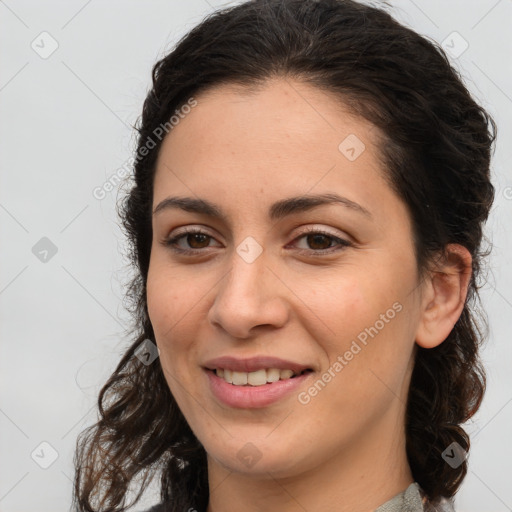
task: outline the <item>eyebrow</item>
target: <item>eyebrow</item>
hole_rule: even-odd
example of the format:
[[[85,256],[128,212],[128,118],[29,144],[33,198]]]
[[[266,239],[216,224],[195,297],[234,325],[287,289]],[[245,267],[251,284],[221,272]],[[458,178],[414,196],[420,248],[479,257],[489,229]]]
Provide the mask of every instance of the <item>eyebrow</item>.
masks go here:
[[[372,214],[365,208],[359,204],[347,198],[331,193],[326,194],[297,196],[278,201],[272,204],[269,210],[269,216],[270,220],[275,221],[296,213],[305,212],[320,206],[332,204],[338,204],[372,219]],[[201,214],[221,219],[225,221],[227,217],[219,206],[207,200],[189,197],[168,197],[160,202],[153,211],[153,215],[168,209],[179,209],[193,213]]]

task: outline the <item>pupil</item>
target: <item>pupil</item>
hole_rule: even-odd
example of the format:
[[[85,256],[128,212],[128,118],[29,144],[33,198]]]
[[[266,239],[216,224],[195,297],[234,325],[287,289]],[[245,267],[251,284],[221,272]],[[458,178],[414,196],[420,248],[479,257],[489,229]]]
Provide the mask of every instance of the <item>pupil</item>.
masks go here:
[[[188,235],[188,242],[190,246],[194,248],[201,248],[201,241],[203,242],[207,241],[208,236],[200,233],[193,233]],[[199,247],[196,246],[195,244],[198,240],[199,238]],[[191,240],[195,242],[191,243]]]
[[[328,238],[326,235],[318,234],[314,234],[312,235],[308,235],[308,244],[314,249],[324,249],[329,247],[330,245],[330,241],[329,243]],[[328,242],[327,245],[323,244],[322,245],[322,239]],[[313,246],[318,243],[322,246],[323,245],[323,247],[315,247]]]

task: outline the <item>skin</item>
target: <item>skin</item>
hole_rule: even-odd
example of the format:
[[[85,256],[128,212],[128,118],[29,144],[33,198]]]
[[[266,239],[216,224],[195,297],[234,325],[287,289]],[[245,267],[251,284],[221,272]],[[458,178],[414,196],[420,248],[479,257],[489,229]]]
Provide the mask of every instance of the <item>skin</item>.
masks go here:
[[[225,212],[226,220],[174,208],[164,209],[153,215],[153,238],[147,287],[148,309],[168,386],[192,429],[207,451],[210,497],[208,512],[253,511],[372,511],[414,482],[406,457],[404,421],[406,400],[416,345],[431,349],[445,340],[462,312],[470,276],[471,255],[459,245],[448,245],[450,257],[421,280],[416,266],[410,217],[406,206],[385,182],[379,155],[377,129],[365,120],[351,115],[337,97],[300,82],[278,77],[253,92],[225,84],[195,97],[198,103],[166,137],[160,151],[155,175],[153,209],[169,195],[208,199]],[[304,363],[315,370],[299,391],[305,391],[344,354],[364,329],[374,325],[397,302],[403,308],[306,404],[300,403],[295,392],[270,406],[257,409],[230,408],[213,397],[202,364],[210,358],[228,354],[243,358],[264,354]],[[369,210],[371,217],[337,204],[325,205],[275,221],[268,219],[270,204],[288,197],[336,192]],[[209,238],[184,237],[176,244],[183,249],[197,249],[193,256],[176,253],[164,242],[186,227],[200,228]],[[351,133],[365,143],[365,150],[352,162],[337,146]],[[251,264],[244,260],[235,249],[250,235],[264,250]],[[339,246],[335,238],[307,238],[305,228],[318,228],[352,244],[347,247]],[[260,459],[249,467],[239,455],[249,441]]]

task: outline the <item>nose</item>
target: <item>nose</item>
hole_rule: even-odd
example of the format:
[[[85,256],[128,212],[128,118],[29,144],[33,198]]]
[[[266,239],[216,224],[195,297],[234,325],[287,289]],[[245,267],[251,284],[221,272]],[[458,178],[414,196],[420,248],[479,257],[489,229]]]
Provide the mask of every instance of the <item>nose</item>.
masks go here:
[[[289,303],[286,299],[286,293],[290,291],[276,273],[268,267],[264,252],[254,261],[249,263],[239,256],[237,252],[233,251],[231,270],[223,277],[218,285],[217,294],[208,314],[208,318],[211,324],[221,328],[233,337],[242,339],[254,336],[256,329],[270,328],[279,328],[285,325],[289,317]]]

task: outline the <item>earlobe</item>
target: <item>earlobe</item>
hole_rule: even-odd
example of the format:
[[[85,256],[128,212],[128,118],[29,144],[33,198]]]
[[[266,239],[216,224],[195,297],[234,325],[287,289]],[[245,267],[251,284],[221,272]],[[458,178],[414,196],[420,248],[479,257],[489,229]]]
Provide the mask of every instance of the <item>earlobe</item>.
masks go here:
[[[443,258],[438,261],[431,273],[427,284],[428,292],[424,294],[420,321],[416,335],[416,343],[423,348],[433,348],[441,344],[449,335],[460,316],[464,307],[472,271],[472,258],[470,252],[464,247],[458,244],[448,244]]]

